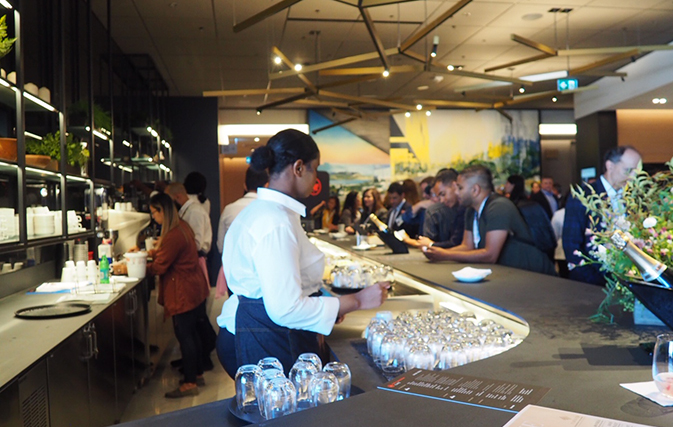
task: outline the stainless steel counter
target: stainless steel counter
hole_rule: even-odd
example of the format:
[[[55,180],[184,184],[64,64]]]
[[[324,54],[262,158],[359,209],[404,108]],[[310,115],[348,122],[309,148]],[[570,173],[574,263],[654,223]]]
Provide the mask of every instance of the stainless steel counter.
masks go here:
[[[54,303],[65,295],[60,293],[48,294],[32,294],[22,293],[13,295],[0,300],[0,389],[45,356],[52,350],[114,303],[138,284],[140,280],[127,283],[125,288],[104,304],[92,304],[90,313],[67,318],[36,320],[19,319],[13,315],[16,311],[27,307]]]

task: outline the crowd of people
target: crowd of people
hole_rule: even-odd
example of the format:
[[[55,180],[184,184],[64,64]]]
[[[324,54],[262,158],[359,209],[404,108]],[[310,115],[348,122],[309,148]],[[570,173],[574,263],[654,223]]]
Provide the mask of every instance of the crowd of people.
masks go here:
[[[161,237],[150,254],[154,258],[147,271],[160,277],[159,300],[173,321],[183,359],[172,363],[183,367],[184,380],[176,390],[166,393],[167,398],[198,394],[198,385],[204,385],[203,371],[212,368],[210,354],[215,348],[220,362],[233,379],[238,367],[270,355],[279,359],[287,371],[300,353],[311,352],[327,357],[321,339],[352,310],[377,308],[386,299],[389,283],[380,282],[357,293],[336,298],[320,294],[325,257],[308,239],[299,219],[305,215],[314,218],[317,227],[333,232],[342,227],[348,233],[371,234],[375,228],[369,218],[373,214],[411,248],[421,251],[430,262],[447,261],[496,264],[597,284],[605,284],[601,271],[590,265],[569,270],[566,263],[579,264],[579,257],[590,256],[586,231],[591,221],[582,204],[555,184],[552,177],[544,176],[527,191],[525,178],[511,174],[503,187],[495,188],[491,169],[477,164],[461,170],[445,169],[416,183],[412,178],[390,184],[384,196],[374,187],[348,193],[342,203],[335,194],[316,204],[309,213],[300,201],[311,195],[321,157],[313,138],[295,130],[285,130],[272,137],[266,145],[254,150],[245,179],[244,196],[224,208],[218,225],[216,245],[223,260],[217,283],[217,296],[229,294],[217,322],[220,331],[215,335],[205,310],[209,284],[205,256],[210,250],[213,233],[208,214],[210,206],[204,195],[205,179],[198,173],[190,174],[183,184],[172,183],[154,192],[149,203],[152,217],[162,228]],[[621,191],[640,161],[640,155],[633,147],[618,147],[606,153],[603,174],[585,187],[609,199],[616,213],[623,209],[620,202]]]

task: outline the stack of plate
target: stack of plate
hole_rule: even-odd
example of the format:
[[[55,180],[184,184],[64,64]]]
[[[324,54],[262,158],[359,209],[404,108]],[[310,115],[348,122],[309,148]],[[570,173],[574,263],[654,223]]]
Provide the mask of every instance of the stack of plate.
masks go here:
[[[37,213],[33,215],[34,227],[34,232],[35,236],[40,236],[53,235],[55,232],[55,216],[53,212],[49,212],[47,213]]]
[[[13,238],[17,235],[18,227],[16,227],[15,212],[13,208],[0,208],[0,240],[8,240]]]

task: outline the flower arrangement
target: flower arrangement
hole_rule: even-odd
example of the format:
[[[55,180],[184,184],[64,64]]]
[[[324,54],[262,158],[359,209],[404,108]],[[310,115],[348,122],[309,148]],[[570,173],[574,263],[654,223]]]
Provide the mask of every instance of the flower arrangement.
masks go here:
[[[611,243],[611,235],[618,229],[622,231],[641,249],[654,258],[667,265],[673,265],[673,159],[666,164],[668,170],[652,175],[640,170],[625,187],[621,201],[623,207],[616,212],[609,200],[594,192],[592,187],[586,189],[576,186],[571,192],[588,210],[590,217],[590,228],[586,230],[590,238],[589,256],[578,254],[584,258],[579,265],[591,263],[600,265],[601,271],[606,272],[606,295],[592,319],[597,321],[612,322],[613,316],[608,309],[614,305],[620,305],[625,312],[633,311],[635,299],[632,293],[625,287],[621,285],[618,279],[640,278],[640,273],[625,254]]]

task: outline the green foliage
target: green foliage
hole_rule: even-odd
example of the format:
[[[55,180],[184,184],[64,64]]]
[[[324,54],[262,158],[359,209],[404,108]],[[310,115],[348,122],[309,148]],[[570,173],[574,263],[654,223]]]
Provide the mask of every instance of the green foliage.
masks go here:
[[[10,52],[13,47],[16,38],[7,38],[7,32],[6,15],[3,15],[0,19],[0,58],[4,57]]]
[[[572,194],[586,207],[590,217],[591,244],[587,254],[579,254],[584,258],[580,264],[598,264],[606,274],[607,285],[605,291],[606,296],[592,320],[612,322],[613,317],[608,308],[620,305],[623,311],[633,311],[634,297],[628,289],[622,286],[618,280],[641,279],[640,274],[626,255],[612,244],[611,237],[615,230],[626,232],[634,244],[654,258],[669,266],[673,264],[673,159],[666,164],[670,169],[652,176],[641,170],[624,188],[622,200],[624,215],[617,213],[608,200],[595,193],[592,187],[589,192],[577,186],[572,189]]]
[[[51,133],[44,136],[43,140],[39,140],[31,138],[26,140],[26,154],[47,155],[53,159],[60,161],[61,157],[60,144],[60,131],[55,133]],[[86,164],[90,155],[89,150],[83,147],[82,143],[74,139],[71,134],[66,134],[66,146],[67,162],[72,166],[82,166]]]
[[[90,124],[90,120],[88,120],[89,114],[89,104],[86,100],[81,100],[68,107],[68,115],[71,121],[84,121],[80,123],[70,123],[70,125],[77,125],[75,126]],[[94,123],[96,129],[104,129],[110,131],[112,130],[112,120],[110,114],[100,106],[95,103],[93,107]]]

